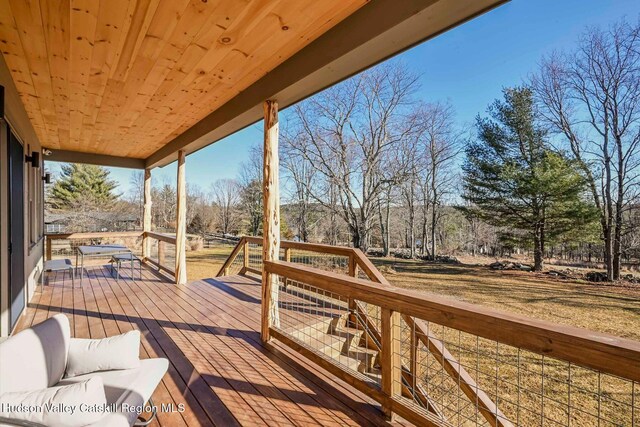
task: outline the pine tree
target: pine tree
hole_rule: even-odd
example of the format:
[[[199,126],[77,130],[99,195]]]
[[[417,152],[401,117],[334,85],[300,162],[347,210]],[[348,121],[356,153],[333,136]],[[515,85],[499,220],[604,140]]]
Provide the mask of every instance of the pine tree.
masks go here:
[[[109,171],[101,166],[78,164],[67,164],[62,166],[61,176],[55,183],[51,189],[49,202],[52,208],[69,210],[84,207],[95,209],[109,209],[120,196],[114,192],[117,185],[115,181],[109,179]]]
[[[463,198],[472,204],[465,209],[489,223],[514,231],[504,233],[512,236],[524,233],[533,244],[534,254],[534,270],[542,271],[545,242],[593,221],[594,209],[582,199],[586,191],[586,183],[577,166],[562,154],[552,150],[548,144],[545,131],[537,125],[531,91],[525,87],[504,90],[504,101],[497,100],[488,110],[490,118],[477,118],[478,139],[470,144],[466,151],[466,161],[463,166],[465,191]]]

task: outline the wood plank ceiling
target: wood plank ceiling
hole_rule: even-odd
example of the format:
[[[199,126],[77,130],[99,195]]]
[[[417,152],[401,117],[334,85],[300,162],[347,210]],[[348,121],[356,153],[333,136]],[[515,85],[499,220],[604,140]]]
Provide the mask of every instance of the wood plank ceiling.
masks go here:
[[[139,158],[145,158],[243,90],[363,5],[369,0],[0,0],[0,47],[31,121],[43,145],[49,148]]]

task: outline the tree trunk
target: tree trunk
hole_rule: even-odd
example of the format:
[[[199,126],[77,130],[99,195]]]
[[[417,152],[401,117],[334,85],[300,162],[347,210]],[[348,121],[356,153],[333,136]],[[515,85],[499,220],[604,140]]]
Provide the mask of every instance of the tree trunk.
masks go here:
[[[390,245],[389,241],[390,237],[389,224],[389,216],[390,204],[388,198],[385,206],[384,212],[382,208],[382,201],[378,205],[378,213],[381,232],[382,243],[383,247],[383,256],[388,257],[390,253]]]
[[[427,248],[427,244],[428,244],[427,240],[428,236],[427,223],[427,212],[425,211],[423,215],[422,228],[422,233],[421,254],[422,256],[426,256],[428,251]]]
[[[613,242],[612,276],[608,276],[613,280],[619,280],[621,271],[621,239],[623,218],[624,196],[624,191],[625,169],[623,155],[623,146],[620,138],[616,136],[617,156],[617,183],[618,181],[615,208],[615,226]],[[617,125],[617,116],[614,121]]]
[[[612,254],[613,250],[612,243],[612,235],[610,226],[604,226],[604,249],[603,254],[607,275],[607,280],[612,280],[613,274],[613,259]]]
[[[536,225],[534,232],[534,264],[533,271],[542,271],[543,267],[543,253],[542,230],[540,225]]]
[[[415,222],[413,208],[409,214],[408,237],[408,241],[410,249],[410,258],[416,258],[416,250],[415,227]]]
[[[430,255],[435,262],[436,256],[436,229],[437,219],[436,206],[435,202],[434,202],[431,214],[431,251]]]

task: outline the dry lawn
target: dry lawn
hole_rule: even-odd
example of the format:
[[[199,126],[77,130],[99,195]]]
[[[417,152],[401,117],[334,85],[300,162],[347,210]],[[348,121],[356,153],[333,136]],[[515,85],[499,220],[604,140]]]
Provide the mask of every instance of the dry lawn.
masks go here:
[[[190,251],[186,253],[187,263],[187,269],[188,281],[192,281],[201,279],[215,277],[222,266],[232,251],[234,247],[233,245],[220,245],[213,248],[198,250],[200,251]]]
[[[618,336],[640,340],[640,285],[636,288],[569,281],[552,278],[544,274],[515,271],[495,271],[483,266],[435,264],[420,261],[376,258],[372,261],[381,269],[389,281],[400,287],[418,290],[536,318],[613,334]]]

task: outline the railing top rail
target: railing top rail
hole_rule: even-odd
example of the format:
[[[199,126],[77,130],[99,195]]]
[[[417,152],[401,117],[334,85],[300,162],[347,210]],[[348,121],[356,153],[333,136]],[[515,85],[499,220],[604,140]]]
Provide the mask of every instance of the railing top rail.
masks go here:
[[[69,239],[86,239],[106,237],[138,237],[143,235],[143,231],[126,231],[122,232],[85,232],[63,233],[45,233],[45,237],[52,240]]]
[[[607,373],[640,382],[640,342],[588,330],[546,322],[475,305],[389,286],[381,287],[370,281],[356,278],[345,275],[291,263],[267,261],[264,268],[271,273],[276,274],[339,294],[348,298],[353,298],[475,335],[536,353],[556,358]]]
[[[177,241],[175,235],[171,235],[162,233],[148,231],[143,233],[146,237],[152,238],[161,241],[172,244],[176,244]]]
[[[304,242],[298,242],[286,240],[282,240],[280,243],[280,247],[284,249],[295,249],[327,254],[348,257],[354,253],[354,249],[349,247],[332,246],[332,245],[314,243]],[[243,237],[248,243],[263,244],[263,238],[254,236],[247,236]]]

